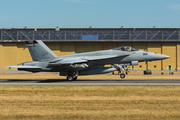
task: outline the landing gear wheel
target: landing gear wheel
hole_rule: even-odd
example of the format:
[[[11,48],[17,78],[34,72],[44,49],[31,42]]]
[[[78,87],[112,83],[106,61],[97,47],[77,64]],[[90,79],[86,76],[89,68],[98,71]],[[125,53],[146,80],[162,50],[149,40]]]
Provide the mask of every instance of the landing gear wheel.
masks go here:
[[[128,72],[126,72],[126,75],[128,75]]]
[[[77,76],[72,80],[76,81],[77,80]]]
[[[125,78],[125,74],[123,72],[121,75],[120,73],[120,78],[124,79]]]
[[[67,78],[68,81],[73,81],[73,77],[70,75],[68,75]]]

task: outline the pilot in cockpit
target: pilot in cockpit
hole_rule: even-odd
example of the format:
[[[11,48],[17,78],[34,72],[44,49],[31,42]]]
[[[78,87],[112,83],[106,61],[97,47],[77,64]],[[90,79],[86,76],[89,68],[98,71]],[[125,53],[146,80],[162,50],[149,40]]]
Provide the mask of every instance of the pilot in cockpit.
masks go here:
[[[123,47],[126,49],[123,51],[130,51],[130,48],[128,47]]]
[[[125,46],[121,47],[115,48],[112,50],[116,50],[127,51],[139,51],[139,50],[128,46]]]
[[[129,51],[129,48],[127,47],[125,47],[125,51]]]

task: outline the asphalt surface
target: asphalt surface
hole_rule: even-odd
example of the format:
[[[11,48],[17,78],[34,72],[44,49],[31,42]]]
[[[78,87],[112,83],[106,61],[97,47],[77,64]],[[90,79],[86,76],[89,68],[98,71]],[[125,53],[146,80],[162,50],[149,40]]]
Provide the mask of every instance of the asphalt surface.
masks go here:
[[[134,79],[134,80],[127,79],[113,80],[114,79],[110,80],[102,79],[103,80],[95,79],[88,79],[72,81],[69,81],[62,79],[57,80],[57,79],[24,79],[0,79],[0,85],[180,85],[180,79],[160,79],[148,79],[138,80]]]

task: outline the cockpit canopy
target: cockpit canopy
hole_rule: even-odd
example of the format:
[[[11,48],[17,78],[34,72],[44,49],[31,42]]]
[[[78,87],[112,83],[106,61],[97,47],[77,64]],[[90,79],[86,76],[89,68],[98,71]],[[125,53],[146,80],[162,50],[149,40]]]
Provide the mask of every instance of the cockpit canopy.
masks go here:
[[[124,46],[120,47],[112,49],[113,50],[128,51],[139,51],[139,50],[129,46]]]

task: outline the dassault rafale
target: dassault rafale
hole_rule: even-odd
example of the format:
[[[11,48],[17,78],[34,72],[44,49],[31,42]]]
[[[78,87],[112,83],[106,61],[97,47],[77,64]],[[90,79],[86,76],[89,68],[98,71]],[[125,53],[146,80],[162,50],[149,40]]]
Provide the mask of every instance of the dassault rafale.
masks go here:
[[[7,66],[9,67],[16,68],[21,71],[38,72],[59,72],[61,77],[62,76],[66,76],[69,81],[77,80],[77,77],[81,75],[85,75],[102,74],[117,71],[121,71],[120,78],[125,78],[124,69],[124,65],[138,65],[139,62],[150,61],[161,60],[169,58],[169,56],[162,54],[145,51],[141,51],[132,47],[126,46],[116,48],[108,50],[95,51],[93,52],[75,53],[71,55],[57,56],[40,40],[35,40],[37,41],[29,41],[25,42],[25,43],[28,48],[31,55],[33,61],[19,64],[16,66]],[[111,67],[103,67],[108,64],[111,64]]]

